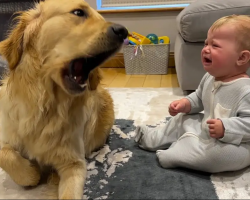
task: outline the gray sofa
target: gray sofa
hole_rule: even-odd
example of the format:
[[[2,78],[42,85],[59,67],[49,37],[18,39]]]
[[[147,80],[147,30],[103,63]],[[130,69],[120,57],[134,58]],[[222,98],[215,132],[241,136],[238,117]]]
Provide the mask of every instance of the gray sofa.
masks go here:
[[[224,16],[228,15],[237,14],[250,15],[250,0],[197,0],[191,4],[179,13],[177,17],[177,26],[178,32],[175,43],[175,47],[174,51],[175,55],[175,62],[178,80],[181,88],[185,91],[188,90],[195,90],[205,72],[202,65],[200,57],[201,53],[207,34],[209,27],[218,19]],[[247,73],[250,74],[250,71]]]

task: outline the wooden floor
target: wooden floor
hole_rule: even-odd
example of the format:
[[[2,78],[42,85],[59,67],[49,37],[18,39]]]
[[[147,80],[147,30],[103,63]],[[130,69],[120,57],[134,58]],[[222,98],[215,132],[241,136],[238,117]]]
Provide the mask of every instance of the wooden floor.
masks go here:
[[[124,68],[101,68],[103,72],[104,78],[102,82],[103,86],[106,87],[152,87],[156,88],[163,87],[179,87],[176,72],[174,68],[169,68],[168,70],[168,74],[166,75],[127,75]]]

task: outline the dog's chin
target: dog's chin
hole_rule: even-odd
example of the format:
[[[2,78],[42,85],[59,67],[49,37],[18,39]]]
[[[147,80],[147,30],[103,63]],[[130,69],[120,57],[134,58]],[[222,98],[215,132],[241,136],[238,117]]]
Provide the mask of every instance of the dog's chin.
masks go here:
[[[111,56],[117,51],[117,49],[113,49],[113,50],[103,52],[99,54],[92,56],[76,58],[72,60],[63,68],[62,73],[62,80],[64,88],[70,95],[80,95],[84,92],[87,87],[88,80],[89,74],[90,72],[101,64]]]

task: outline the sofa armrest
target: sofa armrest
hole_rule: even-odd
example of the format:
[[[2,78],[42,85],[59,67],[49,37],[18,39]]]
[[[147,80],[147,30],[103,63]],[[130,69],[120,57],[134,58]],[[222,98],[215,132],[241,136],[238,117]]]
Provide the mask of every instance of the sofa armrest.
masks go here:
[[[213,23],[218,19],[224,16],[235,14],[238,15],[250,15],[250,0],[225,0],[227,1],[219,0],[197,0],[192,3],[187,7],[183,9],[177,17],[177,27],[179,32],[185,41],[190,42],[202,42],[206,39],[208,30]]]

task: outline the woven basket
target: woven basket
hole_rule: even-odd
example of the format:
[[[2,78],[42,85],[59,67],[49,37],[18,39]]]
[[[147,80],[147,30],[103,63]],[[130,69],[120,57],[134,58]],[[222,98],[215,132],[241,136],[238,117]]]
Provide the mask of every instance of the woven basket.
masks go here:
[[[144,45],[124,45],[123,50],[126,74],[167,74],[168,70],[168,62],[169,58],[170,44],[146,44]]]

